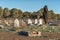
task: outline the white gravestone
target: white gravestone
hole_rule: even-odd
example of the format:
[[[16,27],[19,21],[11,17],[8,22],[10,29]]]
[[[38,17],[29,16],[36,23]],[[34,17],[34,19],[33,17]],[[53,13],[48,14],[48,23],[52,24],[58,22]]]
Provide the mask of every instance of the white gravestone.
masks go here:
[[[36,18],[34,24],[38,24],[38,20]]]
[[[40,18],[39,21],[38,25],[42,25],[43,23],[43,19]]]
[[[32,25],[32,20],[30,19],[28,19],[28,24],[31,25]]]
[[[20,20],[16,19],[14,21],[14,27],[19,27],[19,21]]]

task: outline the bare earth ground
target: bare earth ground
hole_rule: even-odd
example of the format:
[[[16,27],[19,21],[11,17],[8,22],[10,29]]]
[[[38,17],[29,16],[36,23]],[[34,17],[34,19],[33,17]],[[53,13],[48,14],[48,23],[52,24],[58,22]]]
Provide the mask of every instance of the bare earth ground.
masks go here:
[[[46,32],[42,33],[42,36],[40,37],[35,37],[23,36],[18,35],[11,32],[5,31],[1,31],[0,34],[0,40],[60,40],[59,37],[60,39],[60,33],[44,33]]]

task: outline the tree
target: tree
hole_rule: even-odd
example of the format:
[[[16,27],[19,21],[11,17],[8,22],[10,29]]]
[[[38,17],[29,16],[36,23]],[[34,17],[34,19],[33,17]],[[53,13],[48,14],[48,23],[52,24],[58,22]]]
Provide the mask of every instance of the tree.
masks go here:
[[[41,9],[37,11],[37,17],[39,20],[40,16],[43,16],[43,13],[44,11],[42,7]]]
[[[23,12],[19,9],[18,11],[19,17],[20,18],[24,17],[23,16]]]
[[[54,14],[53,10],[50,10],[49,14],[51,18],[51,19],[55,19],[56,17],[55,12]]]
[[[43,15],[43,19],[44,17],[45,24],[48,24],[48,8],[46,4],[43,9],[44,10]]]
[[[5,17],[9,17],[10,16],[10,12],[8,8],[4,8],[3,13],[4,18]]]
[[[3,10],[1,6],[0,9],[0,18],[3,17]]]
[[[26,11],[26,12],[23,13],[23,16],[26,18],[31,18],[31,13]]]
[[[33,19],[37,18],[38,15],[37,12],[33,12],[31,15]]]
[[[12,10],[11,8],[11,13],[12,17],[17,18],[15,17],[19,17],[18,10],[19,9],[14,8]]]
[[[57,19],[60,20],[60,14],[55,14],[57,15]]]

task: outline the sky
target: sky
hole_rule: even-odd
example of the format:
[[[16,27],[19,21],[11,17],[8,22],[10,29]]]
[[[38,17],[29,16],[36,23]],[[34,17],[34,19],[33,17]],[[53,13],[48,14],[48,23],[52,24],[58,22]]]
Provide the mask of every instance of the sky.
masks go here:
[[[10,9],[15,8],[19,9],[23,11],[27,11],[32,12],[37,11],[44,7],[46,4],[48,6],[48,10],[53,10],[54,12],[55,13],[60,14],[60,0],[0,0],[0,5],[3,9],[4,8],[6,7]]]

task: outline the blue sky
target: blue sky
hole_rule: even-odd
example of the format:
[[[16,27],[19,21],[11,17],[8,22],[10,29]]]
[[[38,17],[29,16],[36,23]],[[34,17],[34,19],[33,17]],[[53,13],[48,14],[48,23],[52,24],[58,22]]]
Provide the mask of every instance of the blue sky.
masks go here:
[[[23,11],[29,11],[30,12],[37,11],[42,8],[46,5],[47,5],[49,10],[52,10],[56,13],[60,13],[60,0],[0,0],[0,6],[2,6],[2,8],[8,7],[10,9],[14,8],[21,9]]]

